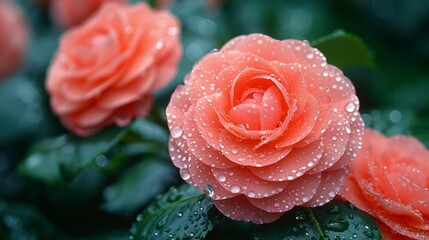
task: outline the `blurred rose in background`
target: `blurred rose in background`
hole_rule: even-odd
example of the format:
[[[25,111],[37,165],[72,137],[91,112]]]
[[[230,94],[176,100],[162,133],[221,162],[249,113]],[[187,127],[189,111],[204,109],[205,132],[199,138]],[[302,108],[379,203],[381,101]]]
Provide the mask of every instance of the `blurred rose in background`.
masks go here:
[[[13,73],[20,66],[22,61],[25,54],[26,48],[28,44],[29,32],[26,20],[23,15],[20,9],[10,1],[0,1],[0,70],[0,79],[9,75]]]
[[[177,70],[177,65],[182,52],[179,40],[179,23],[175,17],[168,12],[160,11],[154,11],[146,4],[127,5],[110,3],[106,5],[86,23],[65,32],[56,55],[50,67],[46,86],[51,98],[51,105],[54,112],[58,115],[65,126],[77,135],[85,136],[94,133],[107,126],[114,124],[121,126],[127,126],[135,116],[145,116],[152,105],[152,98],[153,92],[163,87],[171,81]]]
[[[81,23],[89,17],[95,12],[96,12],[99,7],[105,3],[110,2],[124,3],[128,1],[124,0],[53,0],[51,4],[52,4],[52,13],[55,20],[57,24],[65,28],[75,26]]]

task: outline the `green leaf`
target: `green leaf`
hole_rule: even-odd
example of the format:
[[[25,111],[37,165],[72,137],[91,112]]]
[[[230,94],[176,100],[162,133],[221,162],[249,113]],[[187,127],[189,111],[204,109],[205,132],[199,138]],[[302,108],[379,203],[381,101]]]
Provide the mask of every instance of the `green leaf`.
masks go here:
[[[146,240],[169,239],[173,237],[176,239],[202,239],[212,230],[217,223],[220,214],[214,206],[210,198],[206,197],[200,190],[188,185],[183,185],[178,188],[172,188],[164,195],[160,196],[137,217],[137,222],[132,225],[130,239],[135,240],[143,239]]]
[[[140,137],[146,140],[157,142],[165,143],[168,141],[169,135],[164,128],[146,119],[137,118],[130,126],[130,130],[136,134]]]
[[[104,232],[102,232],[95,234],[88,238],[84,238],[87,240],[129,240],[128,231],[129,230],[125,230],[119,229],[121,230],[111,230]]]
[[[0,144],[10,142],[24,136],[35,134],[40,127],[42,121],[45,114],[42,104],[42,99],[41,92],[32,80],[23,75],[17,75],[1,82],[0,83],[0,94],[1,98],[0,105]]]
[[[317,48],[324,54],[327,59],[328,63],[336,66],[342,69],[355,65],[365,65],[370,67],[374,66],[371,55],[369,50],[362,40],[357,36],[347,33],[341,30],[339,30],[327,36],[326,36],[312,42],[312,46]]]
[[[36,209],[28,205],[7,203],[0,201],[0,239],[17,240],[28,239],[43,240],[66,239],[70,239],[69,237],[58,231],[52,222],[44,216]]]
[[[257,226],[255,236],[255,240],[275,240],[298,239],[333,239],[337,240],[346,239],[358,239],[362,240],[366,239],[371,240],[382,238],[375,220],[368,214],[356,208],[352,204],[334,200],[329,203],[321,207],[313,208],[296,207],[287,213],[281,218],[273,223]]]
[[[52,139],[47,140],[40,142],[33,147],[27,157],[20,166],[21,173],[39,180],[52,184],[56,184],[64,180],[69,180],[73,178],[85,169],[96,163],[98,157],[107,152],[122,139],[127,131],[126,127],[122,129],[114,127],[105,130],[95,135],[86,138],[82,138],[71,135],[66,135]]]
[[[366,113],[362,114],[365,124],[365,126],[376,130],[386,135],[386,136],[390,136],[398,134],[411,134],[413,122],[416,118],[415,114],[409,111],[400,110],[396,109],[386,109],[382,110],[373,110]]]
[[[148,159],[138,163],[124,173],[120,179],[112,185],[106,188],[104,192],[104,203],[101,207],[109,212],[117,214],[125,215],[125,216],[133,214],[141,207],[157,195],[164,191],[168,185],[172,184],[176,179],[174,170],[168,165],[161,161],[154,159]]]
[[[406,135],[413,136],[420,140],[426,147],[429,147],[429,118],[423,115],[419,115],[412,111],[408,109],[386,109],[382,110],[373,110],[366,113],[362,114],[366,127],[374,129],[380,132],[389,137],[394,135],[401,134]]]

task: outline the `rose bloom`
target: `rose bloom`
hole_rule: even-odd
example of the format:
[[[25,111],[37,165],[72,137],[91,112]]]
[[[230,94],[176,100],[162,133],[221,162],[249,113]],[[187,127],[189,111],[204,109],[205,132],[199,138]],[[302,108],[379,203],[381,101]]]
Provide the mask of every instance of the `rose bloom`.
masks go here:
[[[55,21],[59,25],[65,28],[78,25],[81,23],[97,11],[97,9],[104,4],[110,2],[122,3],[126,3],[128,0],[52,0],[52,13]]]
[[[153,11],[145,3],[134,5],[107,4],[86,23],[68,31],[62,37],[59,48],[49,70],[46,86],[51,98],[51,105],[54,112],[58,115],[65,127],[76,134],[83,136],[91,134],[106,126],[114,124],[121,126],[129,124],[133,117],[146,115],[151,105],[153,92],[167,84],[175,75],[182,50],[179,41],[179,24],[176,18],[164,11]]]
[[[171,135],[169,149],[173,163],[179,168],[182,178],[190,184],[206,191],[221,212],[232,219],[253,222],[259,224],[273,221],[295,206],[320,206],[331,200],[339,191],[346,172],[345,166],[358,152],[363,132],[363,123],[358,111],[359,103],[352,84],[338,68],[328,64],[322,53],[304,41],[292,40],[279,41],[261,34],[236,37],[216,52],[208,54],[197,63],[185,80],[185,86],[178,86],[171,99],[166,112]]]
[[[29,37],[27,22],[19,8],[11,2],[4,0],[0,0],[0,70],[0,78],[6,77],[6,76],[11,74],[19,68],[23,60],[28,43]]]
[[[388,138],[373,130],[367,129],[365,135],[362,150],[350,164],[350,174],[346,179],[344,187],[340,192],[341,196],[363,210],[375,217],[381,224],[383,233],[391,237],[385,239],[396,239],[404,239],[408,237],[418,239],[429,239],[429,152],[419,141],[412,137],[398,135]]]

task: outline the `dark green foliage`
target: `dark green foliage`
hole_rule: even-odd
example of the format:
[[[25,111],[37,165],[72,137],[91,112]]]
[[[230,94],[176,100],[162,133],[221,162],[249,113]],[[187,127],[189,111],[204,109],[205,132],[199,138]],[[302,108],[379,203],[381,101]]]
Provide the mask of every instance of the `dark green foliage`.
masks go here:
[[[100,157],[118,143],[126,133],[127,129],[112,128],[97,134],[86,138],[82,138],[71,135],[66,135],[56,138],[42,141],[34,146],[20,168],[21,172],[26,175],[46,182],[50,184],[57,184],[64,180],[69,180],[73,178],[83,170],[96,164],[102,165]]]
[[[296,207],[287,213],[280,219],[270,224],[261,225],[256,228],[255,240],[285,240],[289,239],[300,240],[304,240],[309,239],[314,240],[323,239],[342,240],[349,239],[370,240],[381,239],[381,235],[374,219],[369,215],[359,210],[349,203],[345,203],[338,200],[334,200],[329,203],[321,207],[313,208]]]
[[[34,240],[54,240],[58,239],[67,240],[71,239],[56,228],[51,221],[41,214],[38,210],[31,206],[23,204],[13,204],[0,201],[0,239],[15,240],[31,239]]]
[[[343,69],[352,66],[356,65],[360,65],[373,66],[372,58],[368,49],[360,38],[354,35],[345,32],[340,30],[321,38],[313,42],[311,45],[319,49],[325,56],[328,60],[328,63],[336,66]]]
[[[210,198],[206,197],[200,190],[186,184],[177,188],[172,188],[165,194],[159,197],[142,212],[137,218],[137,222],[132,226],[130,239],[134,240],[145,239],[143,240],[172,239],[185,240],[198,239],[202,239],[214,228],[218,221],[219,213],[215,208]]]
[[[167,186],[175,182],[176,178],[176,171],[166,163],[157,159],[147,159],[138,163],[123,173],[121,177],[113,184],[104,190],[104,203],[101,207],[109,212],[122,215],[129,216],[136,213],[139,208],[149,201],[155,196],[165,190]]]

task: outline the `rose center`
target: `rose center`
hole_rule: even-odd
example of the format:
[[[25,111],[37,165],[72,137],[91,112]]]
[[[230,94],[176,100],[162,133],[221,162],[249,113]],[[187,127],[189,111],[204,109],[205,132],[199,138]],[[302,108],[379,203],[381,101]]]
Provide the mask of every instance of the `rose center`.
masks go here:
[[[84,41],[80,46],[76,47],[75,51],[75,55],[79,57],[79,64],[82,66],[97,65],[101,64],[107,60],[108,60],[110,54],[115,51],[116,47],[116,42],[115,38],[112,34],[106,33],[98,33],[91,36]]]
[[[243,91],[240,98],[234,101],[234,106],[230,109],[229,113],[231,121],[235,124],[250,130],[272,130],[278,126],[285,112],[283,109],[282,101],[283,97],[280,91],[274,85],[265,90],[258,88],[249,88]]]

